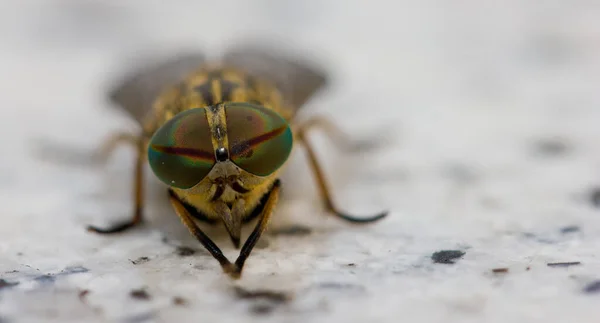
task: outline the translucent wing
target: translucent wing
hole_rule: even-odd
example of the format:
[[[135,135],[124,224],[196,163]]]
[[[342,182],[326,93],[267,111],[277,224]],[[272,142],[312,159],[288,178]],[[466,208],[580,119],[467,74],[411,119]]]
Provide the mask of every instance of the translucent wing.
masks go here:
[[[226,64],[243,69],[258,77],[266,79],[274,83],[282,92],[286,101],[292,108],[297,110],[307,101],[320,89],[324,87],[327,83],[326,74],[318,68],[310,65],[305,61],[300,61],[279,51],[272,48],[247,45],[245,46],[240,46],[230,50],[223,56],[223,60]]]
[[[139,122],[141,123],[146,115],[151,109],[153,102],[156,98],[166,87],[174,85],[181,81],[190,73],[201,65],[205,60],[205,55],[199,52],[190,52],[172,56],[167,59],[158,59],[144,60],[144,63],[133,68],[109,91],[108,96],[110,101],[126,111]]]

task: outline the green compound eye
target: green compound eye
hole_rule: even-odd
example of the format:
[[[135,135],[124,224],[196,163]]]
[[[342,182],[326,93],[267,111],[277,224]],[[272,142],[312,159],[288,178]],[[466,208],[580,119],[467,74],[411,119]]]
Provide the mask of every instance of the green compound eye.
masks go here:
[[[205,109],[198,108],[182,112],[171,119],[158,129],[151,139],[148,148],[148,157],[150,166],[157,177],[167,185],[183,189],[191,188],[200,182],[211,170],[216,161],[211,140],[211,135]]]
[[[227,123],[227,130],[229,141],[231,161],[244,170],[258,176],[267,176],[278,170],[287,159],[292,149],[293,137],[289,125],[284,118],[274,111],[261,106],[245,103],[228,103],[225,108]]]

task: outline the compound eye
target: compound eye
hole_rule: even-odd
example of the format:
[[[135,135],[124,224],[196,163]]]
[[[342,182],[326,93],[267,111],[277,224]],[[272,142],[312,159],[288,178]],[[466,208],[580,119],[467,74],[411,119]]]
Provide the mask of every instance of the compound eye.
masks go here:
[[[149,164],[157,177],[166,184],[178,188],[185,189],[193,187],[209,174],[215,162],[215,157],[212,144],[210,129],[204,107],[181,112],[171,119],[158,129],[149,142],[148,153]]]
[[[244,170],[258,176],[268,176],[280,168],[289,156],[292,149],[293,139],[290,127],[286,120],[273,110],[257,105],[246,103],[228,103],[225,108],[227,123],[227,128],[230,150],[230,160]]]

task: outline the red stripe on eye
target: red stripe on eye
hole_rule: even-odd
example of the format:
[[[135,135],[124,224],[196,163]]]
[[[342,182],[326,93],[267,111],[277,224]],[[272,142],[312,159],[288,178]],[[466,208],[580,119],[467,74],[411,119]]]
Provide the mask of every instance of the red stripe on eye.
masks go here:
[[[206,151],[193,148],[175,147],[163,146],[153,145],[152,148],[157,151],[164,153],[172,154],[177,155],[194,158],[207,160],[212,161],[214,160],[214,153]]]
[[[261,143],[273,138],[284,132],[287,128],[287,126],[283,126],[261,135],[242,142],[236,144],[232,146],[231,150],[231,154],[236,157],[247,154],[250,150]]]

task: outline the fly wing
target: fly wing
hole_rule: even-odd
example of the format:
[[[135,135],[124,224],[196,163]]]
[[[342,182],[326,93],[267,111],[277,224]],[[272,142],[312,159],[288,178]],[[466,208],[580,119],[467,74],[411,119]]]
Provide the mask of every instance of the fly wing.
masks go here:
[[[172,56],[167,59],[151,59],[146,61],[142,64],[130,69],[118,83],[109,91],[108,96],[110,101],[127,112],[141,124],[144,118],[151,109],[154,101],[166,87],[172,86],[183,80],[186,76],[201,65],[205,60],[205,54],[198,52],[190,52]]]
[[[225,64],[240,68],[257,77],[266,79],[275,84],[282,93],[286,101],[292,109],[297,110],[319,90],[325,86],[327,82],[327,77],[324,71],[317,67],[309,65],[307,61],[301,61],[272,48],[247,45],[234,48],[225,53],[223,60]]]

